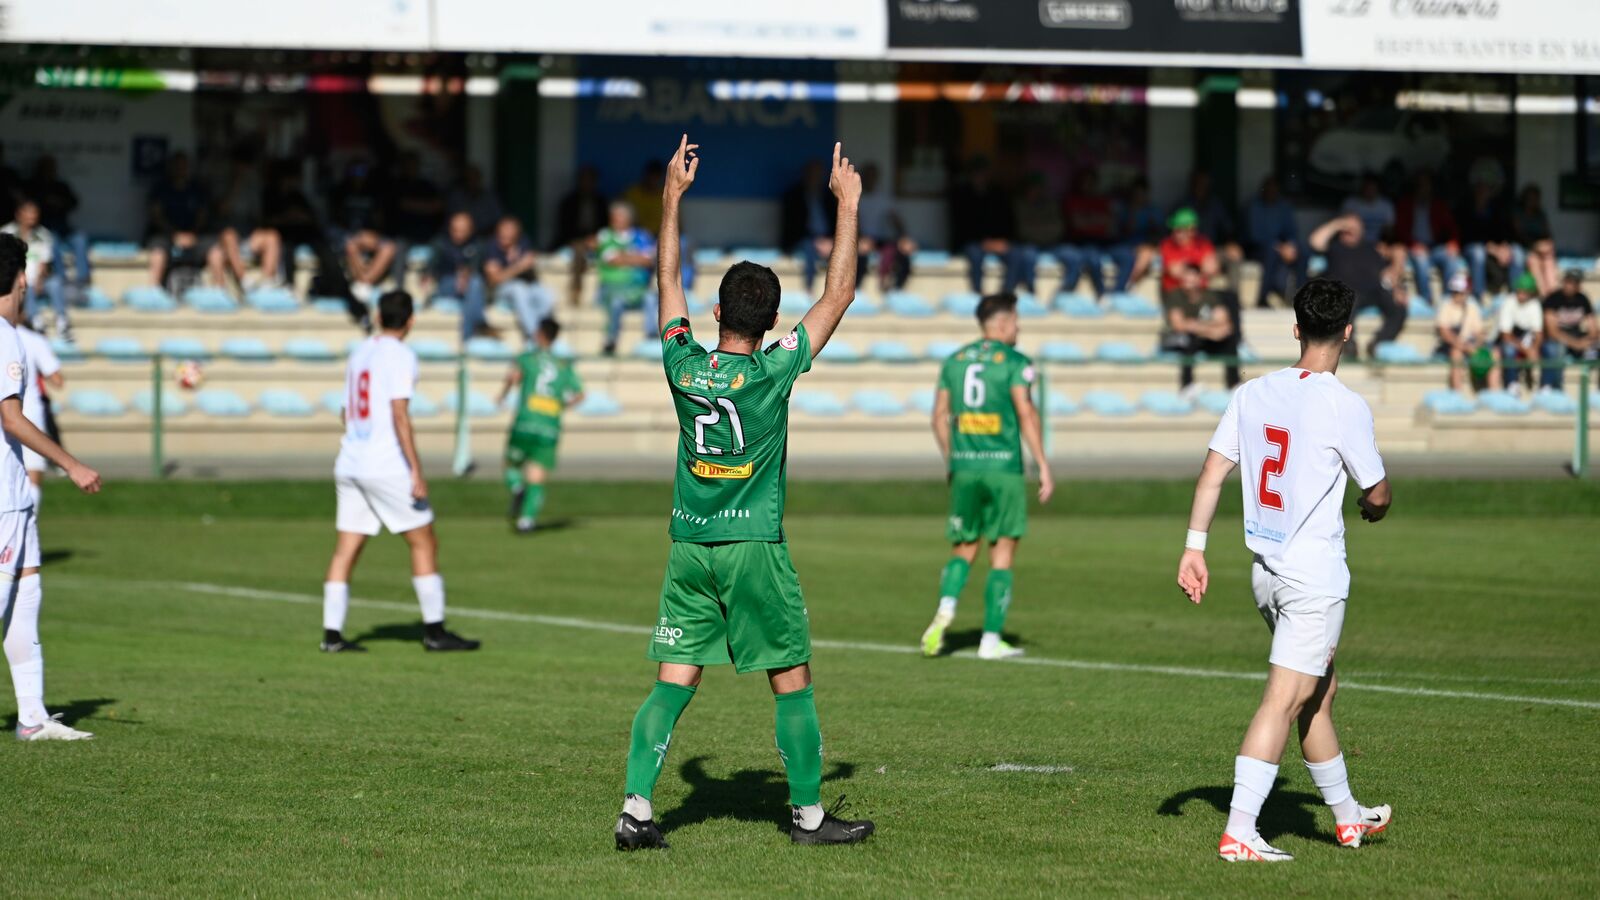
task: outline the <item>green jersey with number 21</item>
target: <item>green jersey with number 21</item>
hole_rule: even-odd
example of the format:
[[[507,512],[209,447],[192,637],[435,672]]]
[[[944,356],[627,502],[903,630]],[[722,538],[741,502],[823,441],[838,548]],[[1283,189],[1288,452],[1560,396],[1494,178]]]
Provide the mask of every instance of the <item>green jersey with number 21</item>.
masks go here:
[[[1011,395],[1011,388],[1019,385],[1031,389],[1036,371],[1030,359],[1010,346],[998,341],[983,339],[963,347],[945,361],[940,374],[939,387],[949,393],[951,424],[949,468],[951,472],[975,471],[1024,472],[1018,419]]]
[[[672,540],[699,543],[784,540],[782,524],[786,492],[788,406],[793,384],[811,365],[810,340],[803,325],[753,356],[704,349],[693,337],[688,320],[680,317],[662,329],[663,361],[680,429],[670,533]]]

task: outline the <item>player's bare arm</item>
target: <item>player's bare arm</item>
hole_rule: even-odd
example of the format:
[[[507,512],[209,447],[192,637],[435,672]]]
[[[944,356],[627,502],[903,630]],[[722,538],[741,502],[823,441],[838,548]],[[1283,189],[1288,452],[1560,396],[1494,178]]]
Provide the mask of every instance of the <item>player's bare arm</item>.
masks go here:
[[[396,434],[402,453],[410,468],[412,485],[412,497],[419,500],[427,497],[428,489],[422,470],[414,439],[414,432],[409,414],[409,399],[396,399],[391,401],[392,415]]]
[[[510,368],[505,379],[500,393],[497,399],[497,405],[502,405],[507,397],[520,385],[521,379],[521,371],[520,366],[514,364]]]
[[[86,493],[95,494],[100,490],[101,482],[99,474],[79,461],[24,416],[20,398],[13,394],[0,401],[0,426],[22,444],[62,469],[77,486]]]
[[[1178,569],[1177,580],[1179,586],[1192,603],[1200,604],[1209,586],[1209,574],[1204,555],[1206,535],[1214,519],[1224,483],[1237,465],[1225,456],[1213,450],[1208,452],[1196,485],[1188,528],[1189,532]]]
[[[858,209],[862,188],[860,175],[846,157],[842,156],[842,143],[835,142],[829,186],[837,200],[837,224],[823,294],[802,319],[810,340],[812,358],[816,357],[827,343],[855,296],[859,230]]]
[[[1047,503],[1053,494],[1054,485],[1049,463],[1043,447],[1041,418],[1029,392],[1028,386],[1012,385],[1010,392],[1022,438],[1038,469],[1039,485],[1038,498],[1040,503]]]
[[[1357,501],[1363,520],[1373,523],[1380,521],[1386,516],[1392,502],[1392,492],[1388,479],[1384,478],[1364,491]]]
[[[657,263],[659,302],[658,331],[665,328],[668,323],[688,315],[687,303],[683,292],[680,268],[681,245],[680,226],[680,201],[693,182],[698,168],[699,160],[695,152],[699,145],[689,143],[685,133],[667,165],[663,190],[662,222],[658,242]]]
[[[941,458],[948,464],[950,456],[950,395],[948,390],[942,388],[937,391],[935,398],[934,410],[932,416],[932,429],[941,454]]]

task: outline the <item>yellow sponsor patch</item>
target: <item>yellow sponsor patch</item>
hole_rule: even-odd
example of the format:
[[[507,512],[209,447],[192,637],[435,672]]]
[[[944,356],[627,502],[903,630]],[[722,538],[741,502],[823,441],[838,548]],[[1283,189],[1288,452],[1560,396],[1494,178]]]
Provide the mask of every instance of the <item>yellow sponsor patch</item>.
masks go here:
[[[529,411],[537,414],[553,416],[559,415],[562,409],[562,403],[555,398],[533,395],[528,398],[527,407]]]
[[[998,435],[1001,431],[1001,416],[997,413],[984,413],[966,412],[960,414],[958,418],[958,429],[961,434],[978,435]]]
[[[692,473],[697,477],[719,479],[745,479],[750,478],[753,472],[753,463],[748,463],[736,466],[726,466],[697,459],[691,469]]]

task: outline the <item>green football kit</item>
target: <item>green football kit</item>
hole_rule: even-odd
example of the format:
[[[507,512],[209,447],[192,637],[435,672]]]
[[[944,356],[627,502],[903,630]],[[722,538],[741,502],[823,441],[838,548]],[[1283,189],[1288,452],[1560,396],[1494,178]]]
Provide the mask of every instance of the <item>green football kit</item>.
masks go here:
[[[951,425],[949,469],[951,494],[947,532],[950,543],[968,543],[982,539],[992,543],[1000,537],[1019,538],[1025,534],[1027,501],[1019,423],[1012,397],[1012,388],[1019,386],[1032,390],[1036,372],[1030,359],[1009,345],[985,338],[963,347],[946,360],[940,372],[938,387],[949,394]]]
[[[520,386],[517,407],[509,434],[505,457],[508,465],[519,468],[525,463],[531,462],[552,471],[556,463],[556,453],[561,433],[562,415],[569,403],[583,391],[582,383],[570,362],[547,349],[535,349],[519,354],[514,363],[520,374]]]

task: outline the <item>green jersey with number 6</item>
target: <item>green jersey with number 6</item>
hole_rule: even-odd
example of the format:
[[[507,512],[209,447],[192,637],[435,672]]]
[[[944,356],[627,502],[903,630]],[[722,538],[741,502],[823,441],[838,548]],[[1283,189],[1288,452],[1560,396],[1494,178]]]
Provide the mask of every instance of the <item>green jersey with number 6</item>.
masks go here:
[[[662,329],[663,361],[680,429],[670,533],[672,540],[705,544],[727,542],[784,540],[782,524],[786,492],[788,406],[794,381],[811,367],[810,341],[803,324],[780,340],[752,355],[705,350],[694,338],[687,318],[678,318]]]
[[[570,362],[547,350],[537,349],[520,354],[514,363],[520,370],[519,401],[511,429],[513,435],[537,437],[554,441],[560,438],[562,413],[572,398],[582,392],[582,385]]]
[[[1023,473],[1019,423],[1010,392],[1015,385],[1031,389],[1036,376],[1032,361],[1013,347],[995,340],[981,339],[962,348],[943,362],[938,387],[948,392],[950,401],[951,431],[949,468],[951,472],[989,471]]]

